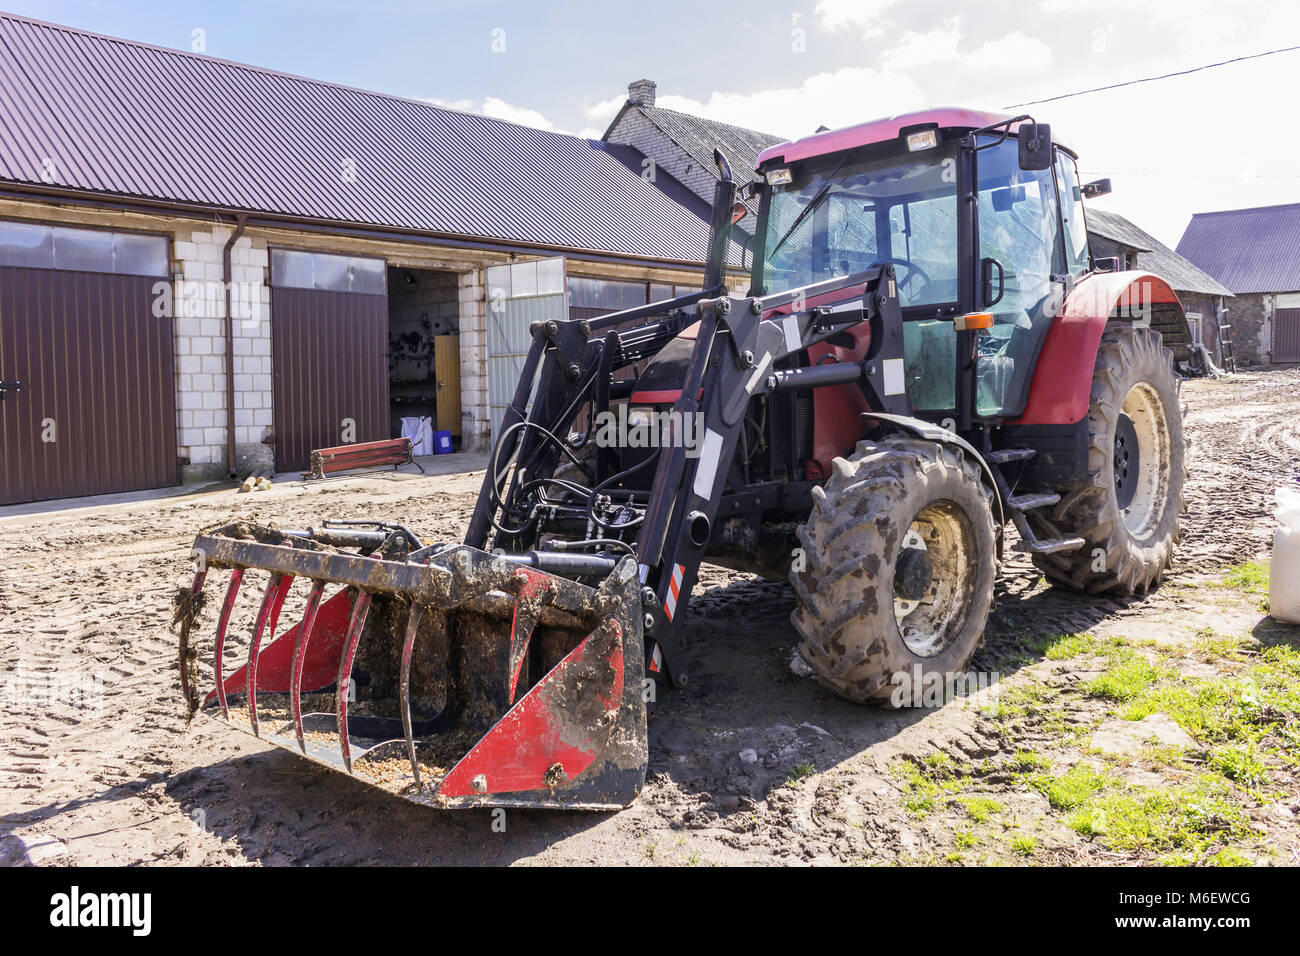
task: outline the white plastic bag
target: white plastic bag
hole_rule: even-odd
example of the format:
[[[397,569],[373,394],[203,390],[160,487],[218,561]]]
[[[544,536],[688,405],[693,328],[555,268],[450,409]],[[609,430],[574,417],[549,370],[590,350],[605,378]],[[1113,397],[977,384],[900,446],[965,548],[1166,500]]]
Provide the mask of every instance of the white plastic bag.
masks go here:
[[[402,425],[402,437],[412,439],[412,454],[416,456],[432,455],[434,452],[431,421],[428,417],[405,417],[401,419]]]
[[[1271,567],[1269,597],[1271,616],[1280,621],[1300,624],[1300,489],[1280,487],[1276,490],[1278,526],[1275,535]]]

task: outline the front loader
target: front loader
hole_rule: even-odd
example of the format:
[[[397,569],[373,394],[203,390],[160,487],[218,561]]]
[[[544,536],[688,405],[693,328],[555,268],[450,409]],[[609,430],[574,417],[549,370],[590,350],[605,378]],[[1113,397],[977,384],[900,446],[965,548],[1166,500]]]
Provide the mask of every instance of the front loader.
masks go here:
[[[680,633],[702,561],[793,582],[800,653],[818,680],[849,700],[901,705],[910,681],[961,675],[981,643],[1005,536],[1054,582],[1083,592],[1140,593],[1160,581],[1177,538],[1184,468],[1181,415],[1169,347],[1189,341],[1179,300],[1158,276],[1114,271],[1088,254],[1082,199],[1106,186],[1078,184],[1072,155],[1031,118],[942,109],[821,134],[768,150],[742,190],[720,152],[702,291],[594,319],[538,321],[513,400],[505,415],[463,543],[433,542],[383,519],[286,530],[237,522],[203,532],[195,541],[196,578],[175,599],[182,690],[190,706],[391,792],[428,805],[618,808],[634,800],[647,774],[646,700],[688,680]],[[210,652],[213,688],[201,694],[194,623],[205,613],[204,584],[212,569],[230,570]],[[742,246],[753,262],[748,296],[728,295],[725,270],[746,199],[758,201],[757,224]],[[240,597],[251,578],[262,594],[249,627],[231,629]],[[296,584],[302,619],[277,636],[281,611]]]

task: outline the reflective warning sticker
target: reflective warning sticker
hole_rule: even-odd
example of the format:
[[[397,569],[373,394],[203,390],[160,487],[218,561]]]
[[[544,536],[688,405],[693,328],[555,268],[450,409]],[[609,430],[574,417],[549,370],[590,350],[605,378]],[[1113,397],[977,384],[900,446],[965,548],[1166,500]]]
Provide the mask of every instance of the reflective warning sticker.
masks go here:
[[[693,485],[694,494],[710,500],[721,455],[723,440],[722,435],[710,429],[706,429],[705,435],[701,444],[698,465]]]
[[[679,564],[675,566],[669,585],[668,597],[664,607],[669,620],[672,621],[674,617],[684,573],[684,566]]]
[[[789,352],[796,352],[800,350],[802,346],[800,334],[798,318],[794,315],[788,315],[782,320],[782,324],[786,345]]]
[[[899,358],[886,359],[882,362],[883,376],[883,395],[896,395],[903,394],[905,390],[904,359]]]

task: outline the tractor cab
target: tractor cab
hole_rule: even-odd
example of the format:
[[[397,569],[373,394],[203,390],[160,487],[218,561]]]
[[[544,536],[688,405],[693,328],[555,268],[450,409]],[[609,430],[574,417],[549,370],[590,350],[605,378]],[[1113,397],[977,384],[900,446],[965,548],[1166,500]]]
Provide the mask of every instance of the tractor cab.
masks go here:
[[[824,133],[767,150],[758,160],[759,179],[750,190],[762,197],[753,245],[752,295],[768,295],[889,264],[895,269],[904,325],[906,389],[915,413],[958,428],[1016,417],[1025,407],[1033,368],[1051,320],[1074,281],[1091,268],[1075,155],[1051,143],[1048,128],[1024,118],[962,110],[934,110]]]

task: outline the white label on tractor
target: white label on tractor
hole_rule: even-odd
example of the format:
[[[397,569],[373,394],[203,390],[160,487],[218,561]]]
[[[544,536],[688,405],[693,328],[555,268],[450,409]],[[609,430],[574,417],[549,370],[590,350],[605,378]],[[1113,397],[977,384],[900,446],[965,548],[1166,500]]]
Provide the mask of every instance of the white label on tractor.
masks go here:
[[[772,357],[771,353],[765,353],[762,359],[751,374],[745,385],[745,390],[747,394],[752,394],[754,390],[765,375],[772,362]]]
[[[723,439],[720,434],[707,428],[700,450],[699,463],[693,486],[695,495],[710,500],[721,454]]]
[[[801,346],[801,342],[798,318],[794,315],[788,315],[783,319],[782,323],[786,345],[789,352],[796,352],[800,350]]]
[[[884,395],[897,395],[905,393],[904,359],[899,358],[887,359],[882,362],[884,385],[883,391]]]

